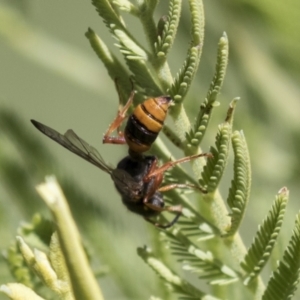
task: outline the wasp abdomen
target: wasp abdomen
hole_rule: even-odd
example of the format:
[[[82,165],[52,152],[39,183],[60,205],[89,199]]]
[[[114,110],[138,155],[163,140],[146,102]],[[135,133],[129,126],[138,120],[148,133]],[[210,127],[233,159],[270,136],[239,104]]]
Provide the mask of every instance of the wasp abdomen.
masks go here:
[[[141,104],[136,107],[133,113],[129,118],[125,130],[125,138],[128,145],[130,149],[134,151],[139,153],[147,151],[155,140],[161,129],[164,123],[166,117],[167,111],[171,101],[171,98],[167,96],[163,96],[155,98],[150,98],[146,100]]]

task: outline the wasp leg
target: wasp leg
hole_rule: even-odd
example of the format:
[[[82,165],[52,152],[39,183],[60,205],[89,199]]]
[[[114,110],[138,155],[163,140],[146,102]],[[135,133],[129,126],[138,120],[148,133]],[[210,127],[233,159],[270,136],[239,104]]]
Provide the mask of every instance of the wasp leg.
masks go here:
[[[120,144],[125,144],[126,142],[123,133],[119,129],[125,119],[127,118],[126,113],[131,105],[132,104],[135,92],[133,88],[130,95],[130,96],[127,102],[124,107],[121,107],[121,105],[119,105],[118,113],[116,117],[113,121],[104,135],[103,139],[103,143]],[[111,136],[112,132],[114,131],[117,130],[118,132],[118,136],[116,137]]]
[[[169,191],[169,190],[177,188],[190,188],[199,190],[202,193],[206,194],[207,192],[208,191],[204,188],[200,186],[192,184],[179,184],[173,183],[175,184],[170,184],[159,188],[158,191],[161,192]]]
[[[178,206],[169,206],[162,208],[157,207],[152,205],[150,205],[151,207],[151,209],[161,211],[165,211],[177,212],[177,213],[173,220],[170,222],[166,224],[161,224],[150,219],[145,217],[144,219],[157,227],[165,229],[170,227],[174,225],[178,220],[181,215],[182,211],[182,207],[180,205]]]
[[[148,171],[144,178],[143,179],[144,182],[146,182],[150,181],[152,176],[154,176],[151,174],[155,173],[156,170],[159,169],[158,165],[158,161],[157,157],[154,157],[153,161],[152,161]],[[158,175],[160,175],[164,172],[159,172],[160,174]],[[157,179],[156,177],[155,179]]]
[[[175,161],[171,161],[166,163],[160,167],[156,167],[155,169],[154,161],[150,169],[148,174],[145,176],[144,181],[148,181],[150,177],[156,176],[163,173],[167,170],[173,167],[178,164],[189,161],[193,159],[194,159],[205,156],[206,157],[212,157],[212,154],[210,153],[200,153],[202,154],[198,154],[185,157]]]
[[[147,174],[146,175],[143,179],[144,182],[148,182],[152,181],[152,183],[144,199],[144,203],[147,203],[149,198],[158,190],[161,191],[167,191],[174,188],[187,188],[185,187],[194,188],[200,190],[200,192],[205,193],[207,193],[207,190],[199,186],[186,184],[172,184],[167,187],[163,187],[159,188],[163,180],[163,173],[170,168],[171,168],[177,164],[191,160],[203,156],[211,157],[213,156],[209,153],[201,153],[203,154],[199,154],[186,157],[180,159],[175,161],[172,161],[168,162],[160,167],[157,166],[158,161],[156,157],[155,158],[152,163]]]

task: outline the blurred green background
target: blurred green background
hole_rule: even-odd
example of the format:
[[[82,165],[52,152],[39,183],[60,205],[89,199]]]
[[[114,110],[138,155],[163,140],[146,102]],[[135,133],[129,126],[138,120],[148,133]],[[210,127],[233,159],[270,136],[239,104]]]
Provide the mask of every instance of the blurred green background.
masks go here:
[[[70,127],[80,136],[96,147],[107,161],[115,165],[127,152],[126,146],[102,145],[102,136],[117,112],[118,98],[112,81],[101,63],[93,52],[84,34],[89,26],[112,47],[114,42],[90,1],[73,1],[1,0],[0,5],[0,231],[0,249],[6,248],[14,237],[21,221],[29,221],[36,210],[48,214],[46,209],[34,190],[34,186],[43,180],[45,175],[54,174],[61,179],[78,224],[84,234],[85,242],[90,245],[99,261],[94,262],[96,266],[108,265],[113,275],[100,281],[107,299],[146,299],[150,293],[155,294],[156,280],[152,273],[136,255],[136,247],[151,243],[155,236],[144,220],[127,212],[122,205],[109,176],[76,157],[41,134],[30,124],[29,119],[35,119],[64,133]],[[197,76],[185,101],[188,114],[193,121],[196,110],[204,99],[214,72],[218,41],[224,31],[228,34],[230,46],[230,58],[228,71],[220,98],[221,106],[215,110],[212,121],[202,146],[205,151],[213,144],[218,124],[223,122],[229,102],[236,96],[240,96],[234,124],[234,129],[243,130],[247,139],[252,162],[253,182],[251,198],[242,227],[242,235],[247,247],[260,222],[270,207],[276,193],[283,186],[287,186],[291,193],[285,223],[278,248],[284,248],[294,223],[294,218],[299,209],[300,151],[300,1],[294,0],[281,2],[267,1],[215,1],[204,1],[206,16],[206,28],[202,59]],[[170,66],[174,75],[181,66],[189,44],[190,17],[186,0],[184,4],[178,35],[170,56]],[[221,185],[221,193],[226,200],[232,173],[232,164],[229,164]],[[0,264],[0,284],[12,280],[2,258]],[[137,21],[125,16],[132,33],[142,36]],[[167,12],[165,0],[161,2],[156,12],[156,20]],[[119,274],[122,269],[128,270],[128,274]]]

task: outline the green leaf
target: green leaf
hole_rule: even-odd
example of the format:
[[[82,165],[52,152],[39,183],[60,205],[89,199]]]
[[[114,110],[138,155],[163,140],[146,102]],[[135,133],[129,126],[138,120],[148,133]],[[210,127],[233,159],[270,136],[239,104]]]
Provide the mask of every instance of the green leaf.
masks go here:
[[[204,299],[201,297],[205,297],[205,299],[218,300],[195,287],[186,281],[181,279],[176,273],[169,268],[154,255],[148,248],[144,247],[145,248],[138,248],[137,251],[138,255],[164,280],[170,290],[179,294],[182,295],[183,299]]]
[[[95,6],[99,14],[103,19],[110,31],[118,42],[117,46],[123,55],[127,65],[135,78],[135,82],[146,91],[147,94],[152,95],[162,95],[162,89],[155,73],[149,62],[150,53],[145,50],[140,44],[128,31],[125,26],[125,24],[115,7],[108,1],[92,0],[93,5]]]
[[[92,0],[92,4],[95,6],[97,11],[101,17],[102,17],[104,22],[110,31],[110,32],[114,34],[115,27],[116,28],[121,28],[125,30],[124,24],[122,19],[120,15],[116,9],[114,7],[109,0]]]
[[[181,103],[188,91],[195,74],[198,68],[202,51],[203,42],[204,36],[204,15],[203,4],[201,0],[190,0],[189,2],[191,14],[192,30],[191,29],[192,40],[191,45],[189,49],[184,63],[182,67],[179,71],[171,87],[169,92],[176,104],[177,103]]]
[[[189,49],[186,60],[185,61],[182,68],[179,71],[176,77],[174,82],[169,91],[169,93],[172,98],[175,102],[175,103],[179,103],[183,101],[184,96],[186,95],[191,84],[192,79],[197,69],[198,65],[199,55],[200,51],[200,47],[198,46],[194,46]]]
[[[4,293],[5,294],[12,300],[46,300],[38,295],[32,290],[24,285],[19,283],[8,283],[10,284],[2,285],[0,288],[0,292]]]
[[[123,100],[127,98],[131,91],[131,87],[129,79],[130,75],[126,68],[123,65],[115,56],[109,49],[97,34],[90,28],[89,28],[85,35],[88,39],[93,49],[97,55],[101,60],[106,68],[110,77],[113,81],[117,80],[120,88],[120,93]]]
[[[33,279],[34,277],[33,271],[29,269],[22,256],[17,245],[15,241],[9,248],[7,251],[5,251],[3,255],[7,263],[11,273],[17,282],[21,283],[30,288],[32,288],[36,285]]]
[[[195,147],[199,146],[203,138],[210,120],[212,114],[213,108],[219,105],[217,98],[219,94],[224,80],[228,62],[228,56],[229,52],[227,35],[224,33],[219,42],[218,49],[218,53],[216,66],[215,73],[214,77],[212,81],[206,97],[203,103],[201,104],[200,109],[193,127],[190,131],[186,136],[188,143],[188,147]]]
[[[300,213],[297,213],[296,220],[292,236],[280,262],[277,269],[273,274],[269,281],[266,289],[262,297],[262,300],[273,300],[292,299],[295,292],[300,279]]]
[[[139,15],[138,14],[138,10],[132,3],[127,0],[114,0],[111,2],[121,10],[131,14],[135,16]]]
[[[157,41],[155,44],[155,54],[160,57],[166,57],[174,42],[175,36],[177,31],[177,27],[178,27],[182,3],[181,5],[182,0],[171,0],[169,3],[169,10],[168,15],[164,23],[164,27],[161,33],[157,37]]]
[[[279,192],[270,211],[257,232],[253,242],[246,255],[244,259],[241,263],[242,268],[248,273],[244,282],[246,285],[260,273],[267,262],[275,245],[275,243],[282,225],[284,215],[288,198],[288,191],[284,188],[279,191]]]
[[[230,228],[226,229],[227,233],[226,236],[234,235],[237,231],[244,215],[245,209],[249,199],[250,194],[251,178],[251,174],[250,159],[246,142],[245,138],[242,132],[235,131],[232,136],[232,144],[234,152],[234,179],[232,180],[227,201],[229,206],[231,210],[231,223]]]
[[[195,228],[191,232],[183,233],[182,231],[175,228],[161,233],[168,245],[171,250],[173,255],[177,257],[177,260],[183,263],[183,269],[191,272],[199,274],[199,278],[205,279],[209,279],[209,283],[218,285],[220,284],[225,285],[234,282],[238,280],[238,276],[236,272],[230,268],[214,257],[213,253],[209,251],[205,251],[201,249],[187,237],[189,236],[194,236]],[[198,238],[201,233],[198,227]]]
[[[232,125],[233,115],[235,110],[237,99],[234,99],[231,103],[227,113],[226,121],[218,127],[218,132],[216,138],[215,147],[210,147],[210,152],[212,153],[213,157],[207,160],[207,164],[203,168],[202,176],[199,182],[201,186],[206,187],[208,193],[214,192],[217,188],[222,177],[228,160],[230,144],[231,137],[232,131]]]

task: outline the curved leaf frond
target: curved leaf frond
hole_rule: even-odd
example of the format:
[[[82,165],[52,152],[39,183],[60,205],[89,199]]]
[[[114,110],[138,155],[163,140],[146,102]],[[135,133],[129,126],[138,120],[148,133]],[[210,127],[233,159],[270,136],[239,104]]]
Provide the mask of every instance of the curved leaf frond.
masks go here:
[[[169,268],[152,253],[150,249],[145,247],[143,248],[138,248],[137,251],[138,254],[144,261],[147,264],[166,282],[167,286],[170,290],[179,294],[184,298],[181,299],[202,299],[202,297],[211,297],[207,299],[216,300],[218,299],[209,295],[195,287],[186,281],[181,279],[176,273]]]
[[[130,70],[135,77],[135,82],[146,91],[146,93],[153,96],[162,94],[162,90],[157,80],[157,76],[148,62],[150,55],[128,31],[125,26],[124,22],[115,7],[107,0],[102,1],[98,0],[92,0],[93,5],[95,6],[99,14],[103,19],[113,36],[117,41],[116,47],[117,46],[122,54]]]
[[[229,206],[231,210],[231,223],[230,228],[226,229],[227,233],[224,236],[234,235],[237,231],[244,215],[245,209],[249,199],[250,194],[251,178],[251,174],[250,159],[248,150],[245,138],[242,132],[235,131],[232,136],[232,144],[234,152],[234,179],[232,180],[227,201]]]
[[[192,36],[192,41],[191,46],[188,51],[187,56],[184,63],[182,68],[179,71],[171,87],[169,92],[176,104],[182,102],[189,89],[192,80],[198,68],[202,51],[203,42],[204,38],[204,15],[203,4],[201,0],[190,0],[189,2],[191,14],[192,30],[191,34]]]
[[[193,127],[187,135],[186,137],[190,147],[198,147],[200,144],[205,133],[210,120],[213,108],[219,105],[217,101],[217,97],[219,94],[224,80],[228,62],[228,57],[229,51],[227,35],[224,33],[219,42],[218,47],[218,53],[215,74],[209,89],[206,97],[203,103],[201,104],[199,112]]]
[[[129,73],[123,65],[114,55],[100,38],[90,27],[85,35],[88,39],[93,49],[98,57],[99,57],[106,68],[110,77],[113,81],[117,79],[119,88],[121,89],[120,92],[123,100],[127,98],[131,91],[131,87],[129,77]]]
[[[275,200],[273,205],[266,218],[263,222],[258,231],[251,246],[248,251],[244,259],[241,263],[242,268],[247,272],[247,276],[244,282],[246,285],[257,276],[261,271],[267,262],[273,249],[280,230],[281,228],[288,198],[288,193],[286,189],[281,189]]]
[[[192,41],[193,45],[200,45],[202,51],[202,48],[204,40],[204,32],[205,20],[203,2],[202,0],[189,0],[189,2],[191,14],[192,30],[191,29]]]
[[[135,16],[138,16],[138,9],[132,3],[127,0],[114,0],[111,2],[121,10],[131,14]]]
[[[225,122],[219,126],[215,144],[217,147],[211,147],[210,150],[214,158],[209,159],[203,169],[202,175],[200,181],[201,186],[205,186],[208,192],[209,193],[214,192],[217,188],[227,164],[229,152],[230,143],[232,131],[232,126],[233,114],[235,110],[237,99],[234,99],[230,104]]]
[[[202,241],[210,239],[216,236],[220,236],[221,232],[216,226],[202,216],[193,206],[188,199],[184,193],[179,194],[173,190],[168,192],[168,196],[164,198],[165,202],[171,205],[174,205],[174,203],[180,203],[184,207],[182,210],[182,215],[177,223],[180,224],[181,230],[188,236],[197,236],[197,241]],[[159,218],[164,218],[161,214]]]
[[[262,297],[262,300],[273,300],[292,299],[295,292],[300,279],[300,217],[300,213],[298,213],[295,224],[292,236],[280,262],[277,269],[273,274],[269,281],[266,289]]]
[[[92,3],[95,7],[100,16],[103,20],[105,24],[108,28],[110,32],[114,34],[114,29],[117,28],[121,28],[125,30],[124,24],[122,19],[120,15],[113,5],[111,3],[109,0],[92,0]]]
[[[24,285],[20,283],[9,283],[4,285],[0,286],[0,292],[4,293],[5,294],[12,300],[46,300],[46,299],[41,297],[38,295],[31,289]]]
[[[52,222],[46,219],[42,218],[39,214],[35,214],[32,219],[30,223],[23,222],[18,229],[18,234],[23,235],[28,243],[35,247],[46,250],[51,238],[51,236],[54,231],[54,227]],[[26,263],[20,249],[15,241],[14,241],[4,254],[4,257],[10,269],[12,275],[13,275],[17,282],[21,283],[28,287],[38,290],[39,286],[34,278],[35,277],[32,269]]]
[[[214,257],[213,253],[209,251],[205,251],[201,249],[190,240],[187,236],[189,236],[189,233],[186,234],[175,228],[171,230],[161,233],[168,245],[171,250],[173,255],[177,257],[178,261],[183,262],[183,269],[191,272],[199,274],[199,278],[206,279],[208,280],[210,284],[220,285],[224,285],[229,284],[238,280],[239,278],[238,274],[233,270]],[[190,236],[194,235],[192,231]]]
[[[173,45],[179,21],[181,11],[182,1],[180,0],[171,0],[169,3],[169,10],[168,14],[167,19],[164,23],[164,27],[160,35],[158,35],[157,40],[155,44],[155,54],[160,57],[165,57],[172,46]]]
[[[24,260],[22,255],[19,250],[15,242],[3,253],[4,258],[6,261],[10,271],[13,277],[15,278],[16,282],[21,283],[30,288],[33,288],[35,284],[33,278],[34,278],[34,274],[32,270],[30,270]]]
[[[198,66],[198,59],[200,51],[200,47],[199,46],[195,46],[190,48],[188,52],[187,57],[182,68],[179,71],[176,77],[174,82],[171,87],[169,91],[170,96],[171,96],[175,103],[179,103],[183,101],[183,99],[187,92],[190,85],[195,72]]]

